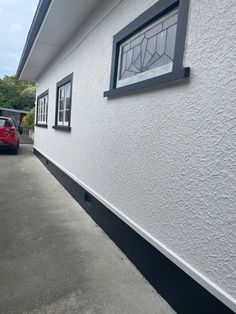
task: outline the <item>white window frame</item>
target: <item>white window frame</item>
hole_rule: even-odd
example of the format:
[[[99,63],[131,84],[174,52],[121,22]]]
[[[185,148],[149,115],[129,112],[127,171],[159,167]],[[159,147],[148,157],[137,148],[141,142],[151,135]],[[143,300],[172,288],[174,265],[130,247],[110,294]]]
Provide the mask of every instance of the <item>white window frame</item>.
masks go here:
[[[38,97],[37,106],[37,117],[36,124],[39,125],[47,125],[47,121],[48,105],[48,91],[42,94]]]
[[[56,100],[55,121],[55,125],[52,127],[56,130],[59,129],[65,131],[71,131],[71,116],[72,98],[73,76],[73,72],[67,76],[60,81],[56,84]]]
[[[152,23],[147,26],[140,31],[136,33],[123,43],[120,45],[119,52],[118,70],[117,77],[117,82],[116,86],[119,87],[142,81],[151,78],[168,73],[172,72],[173,66],[173,61],[146,71],[123,79],[119,78],[119,76],[121,69],[121,60],[122,54],[121,54],[123,47],[136,38],[141,34],[143,34],[154,26],[162,24],[165,20],[167,20],[173,16],[178,16],[178,8],[176,8],[164,15],[163,17]],[[163,33],[163,30],[159,32],[159,33]],[[174,45],[175,46],[176,39],[176,35]],[[168,32],[168,27],[164,29],[167,30]],[[175,24],[176,24],[177,27],[177,21]]]
[[[190,76],[190,67],[183,67],[183,60],[187,27],[189,0],[158,0],[155,4],[145,11],[134,20],[113,36],[112,60],[111,64],[110,83],[109,90],[105,91],[103,95],[105,97],[111,98],[121,96],[125,94],[139,92],[144,89],[151,88],[173,81],[186,78]],[[139,71],[142,67],[140,68],[137,58],[137,72],[135,69],[136,65],[131,67],[129,66],[132,51],[132,61],[131,65],[134,65],[134,54],[135,43],[130,43],[130,48],[128,48],[130,39],[140,33],[147,28],[153,23],[157,22],[163,18],[174,9],[178,9],[178,16],[176,25],[175,44],[170,46],[173,53],[172,62],[167,63],[163,62],[163,64],[159,67],[157,62],[156,67],[152,66],[145,68],[146,62],[144,65],[143,71]],[[119,69],[121,63],[121,54],[125,57],[124,53],[127,48],[125,66],[122,70],[133,72],[136,74],[130,76],[128,74],[121,78]],[[151,52],[147,51],[153,56],[153,42],[149,44]],[[121,52],[121,49],[126,41],[128,45]],[[149,56],[145,54],[145,59],[150,61]],[[169,43],[174,43],[170,34],[170,39]],[[144,43],[143,50],[147,48]],[[139,45],[138,39],[136,45]],[[165,54],[166,52],[166,45],[165,47]],[[138,50],[137,48],[135,54]]]
[[[71,103],[71,82],[69,82],[65,84],[58,88],[58,94],[57,113],[57,125],[60,126],[67,126],[68,128],[70,121]],[[69,115],[68,120],[66,120],[66,114],[68,111]],[[62,120],[60,120],[60,115],[62,112]],[[67,105],[67,104],[69,103],[69,109]],[[62,103],[62,107],[61,105]]]

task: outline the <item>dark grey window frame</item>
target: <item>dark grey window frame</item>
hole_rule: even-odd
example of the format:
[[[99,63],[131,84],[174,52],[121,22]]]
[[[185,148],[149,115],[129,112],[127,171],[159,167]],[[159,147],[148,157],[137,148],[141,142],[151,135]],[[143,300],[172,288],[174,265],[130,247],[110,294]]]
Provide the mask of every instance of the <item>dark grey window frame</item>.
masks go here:
[[[187,26],[189,0],[159,0],[159,1],[143,13],[120,31],[113,37],[113,46],[111,70],[109,90],[104,92],[104,97],[110,98],[120,96],[124,94],[130,93],[150,87],[157,86],[172,81],[189,77],[190,73],[190,68],[182,65],[185,46],[185,42]],[[172,10],[178,7],[178,17],[176,39],[173,67],[172,72],[171,72],[158,76],[128,85],[116,88],[119,57],[119,49],[121,44],[136,33]]]
[[[73,77],[73,72],[67,76],[60,81],[56,83],[56,102],[55,119],[55,124],[53,127],[53,129],[58,130],[71,132],[71,118],[72,100],[72,95]],[[69,83],[71,83],[71,87],[70,104],[70,113],[69,117],[68,126],[62,126],[57,124],[58,106],[59,88]]]
[[[45,124],[41,123],[38,122],[38,108],[39,100],[44,97],[47,96],[48,99],[47,100],[49,103],[49,89],[46,90],[46,91],[40,94],[37,98],[36,116],[36,121],[35,125],[36,127],[40,127],[47,128],[48,126],[47,121],[48,123],[48,102],[47,105],[46,119],[46,123]]]

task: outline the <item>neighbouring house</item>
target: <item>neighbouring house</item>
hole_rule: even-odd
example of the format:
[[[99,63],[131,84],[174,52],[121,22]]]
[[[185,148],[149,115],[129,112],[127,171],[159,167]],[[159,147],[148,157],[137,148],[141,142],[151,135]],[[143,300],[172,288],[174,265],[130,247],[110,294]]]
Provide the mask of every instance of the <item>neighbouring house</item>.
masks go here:
[[[3,116],[13,118],[17,125],[20,125],[22,122],[23,117],[28,113],[28,111],[20,110],[13,109],[9,108],[0,107],[0,115]]]
[[[86,0],[40,0],[19,65],[17,75],[21,79],[37,83],[37,105],[34,150],[35,154],[129,258],[156,289],[178,313],[231,313],[236,311],[236,244],[235,240],[236,176],[235,124],[236,114],[236,22],[236,11],[233,1],[183,0]]]

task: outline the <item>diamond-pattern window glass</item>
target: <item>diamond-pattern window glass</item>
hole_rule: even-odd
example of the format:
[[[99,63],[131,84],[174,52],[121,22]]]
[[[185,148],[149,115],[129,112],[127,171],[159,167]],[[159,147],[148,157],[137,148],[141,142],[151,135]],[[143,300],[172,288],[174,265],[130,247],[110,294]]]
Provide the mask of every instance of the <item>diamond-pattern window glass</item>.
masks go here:
[[[133,81],[137,81],[166,73],[171,72],[173,64],[175,45],[178,14],[178,10],[175,9],[155,22],[147,26],[136,34],[121,44],[119,52],[119,65],[117,81],[117,86],[121,86]]]

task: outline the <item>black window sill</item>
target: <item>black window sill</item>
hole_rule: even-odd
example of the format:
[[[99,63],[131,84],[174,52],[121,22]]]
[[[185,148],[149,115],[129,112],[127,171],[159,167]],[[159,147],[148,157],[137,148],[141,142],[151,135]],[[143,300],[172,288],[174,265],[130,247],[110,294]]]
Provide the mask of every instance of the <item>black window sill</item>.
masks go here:
[[[37,127],[48,128],[48,125],[46,124],[42,124],[36,123],[35,126]]]
[[[121,96],[125,94],[137,92],[137,91],[142,90],[146,88],[158,86],[169,82],[185,78],[190,76],[190,69],[191,68],[188,67],[168,73],[149,79],[135,83],[128,85],[109,90],[104,92],[104,97],[112,98]]]
[[[71,132],[71,127],[69,126],[58,126],[56,125],[52,127],[53,129],[67,132]]]

